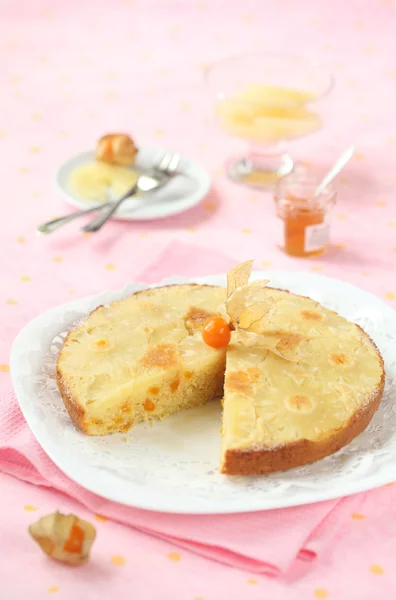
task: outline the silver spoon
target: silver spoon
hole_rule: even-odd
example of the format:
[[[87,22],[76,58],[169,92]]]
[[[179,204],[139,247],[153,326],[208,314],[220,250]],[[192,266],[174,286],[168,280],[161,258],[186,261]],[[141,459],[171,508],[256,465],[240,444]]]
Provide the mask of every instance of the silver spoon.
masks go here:
[[[52,232],[75,219],[88,214],[99,211],[103,210],[109,203],[104,204],[87,209],[77,211],[65,216],[54,219],[49,221],[42,224],[37,227],[36,231],[41,234],[47,234]]]
[[[313,197],[316,198],[320,195],[330,182],[337,176],[354,154],[355,150],[354,144],[347,148],[348,149],[343,152],[334,165],[322,180],[316,189]]]
[[[71,214],[47,222],[37,227],[37,232],[43,234],[48,234],[75,219],[90,213],[96,212],[100,213],[97,218],[88,223],[83,229],[84,231],[93,232],[98,230],[116,211],[125,200],[139,192],[145,192],[153,190],[159,187],[168,181],[169,177],[161,173],[157,173],[154,175],[144,174],[139,176],[137,183],[127,190],[128,191],[115,202],[107,202],[101,205],[93,207],[88,209],[77,211]]]
[[[97,232],[111,217],[125,200],[138,193],[150,192],[163,186],[170,180],[170,176],[164,174],[159,172],[154,172],[152,173],[144,173],[139,176],[135,185],[125,194],[115,202],[106,205],[99,215],[81,229],[86,232]]]
[[[153,170],[147,173],[141,173],[134,187],[132,188],[123,196],[119,200],[105,208],[100,214],[85,226],[81,229],[86,232],[97,232],[111,217],[125,200],[137,193],[144,193],[153,191],[162,187],[178,173],[178,168],[180,163],[181,157],[180,153],[166,152],[157,163]]]
[[[161,180],[161,184],[155,186],[148,181],[141,180],[141,189],[136,190],[136,184],[132,187],[116,202],[107,202],[101,205],[97,205],[91,208],[77,211],[68,215],[51,220],[38,226],[36,232],[43,234],[48,234],[79,217],[95,212],[100,212],[105,211],[107,217],[101,226],[107,221],[124,200],[128,198],[138,191],[149,191],[161,186],[178,173],[178,169],[181,159],[181,154],[168,151],[160,155],[155,163],[152,172],[145,174],[151,176],[155,174],[156,178]],[[99,228],[91,230],[96,232]],[[86,226],[93,224],[93,222]]]

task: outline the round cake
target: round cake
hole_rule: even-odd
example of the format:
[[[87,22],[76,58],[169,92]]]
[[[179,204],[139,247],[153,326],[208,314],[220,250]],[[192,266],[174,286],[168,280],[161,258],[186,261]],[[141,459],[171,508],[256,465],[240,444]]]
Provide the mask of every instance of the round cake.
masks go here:
[[[179,285],[145,290],[108,306],[100,306],[68,334],[57,362],[57,379],[59,390],[73,422],[86,434],[95,435],[126,431],[141,421],[166,418],[173,413],[201,405],[223,395],[223,421],[221,437],[221,472],[230,475],[262,474],[311,463],[337,451],[365,429],[382,399],[385,375],[382,357],[369,336],[357,325],[310,299],[266,286],[266,282],[255,282],[243,287],[237,281],[231,293],[220,287],[196,285]],[[231,321],[232,337],[228,348],[214,349],[203,342],[201,328],[207,320],[217,314]]]

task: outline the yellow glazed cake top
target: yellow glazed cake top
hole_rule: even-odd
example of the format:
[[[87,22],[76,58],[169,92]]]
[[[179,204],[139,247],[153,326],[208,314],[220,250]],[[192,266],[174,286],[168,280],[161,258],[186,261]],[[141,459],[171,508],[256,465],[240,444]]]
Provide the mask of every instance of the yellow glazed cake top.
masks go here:
[[[330,432],[343,426],[354,413],[373,397],[380,383],[383,373],[382,360],[370,339],[359,327],[310,299],[265,287],[260,282],[246,287],[243,293],[255,307],[255,299],[259,297],[262,319],[253,323],[240,338],[244,343],[238,343],[238,331],[234,334],[232,345],[228,347],[225,385],[223,426],[224,444],[227,448],[247,448],[279,445],[303,439],[316,440],[329,436]]]
[[[208,286],[183,285],[179,286],[158,288],[133,295],[107,307],[99,307],[83,322],[70,332],[58,361],[58,370],[67,373],[68,394],[77,397],[80,405],[90,406],[90,411],[99,412],[116,397],[120,397],[120,392],[125,385],[126,395],[136,393],[139,386],[156,385],[156,379],[160,380],[165,372],[178,372],[182,369],[196,368],[199,363],[204,364],[216,351],[209,347],[203,342],[200,331],[202,322],[212,315],[217,314],[224,309],[225,289]]]

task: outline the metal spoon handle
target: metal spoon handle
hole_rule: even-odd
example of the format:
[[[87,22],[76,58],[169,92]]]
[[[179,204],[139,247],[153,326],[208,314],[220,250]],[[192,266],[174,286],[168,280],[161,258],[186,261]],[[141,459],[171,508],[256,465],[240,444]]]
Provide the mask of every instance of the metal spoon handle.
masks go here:
[[[81,229],[86,232],[97,232],[111,217],[117,210],[122,203],[127,199],[135,194],[138,190],[138,184],[136,183],[133,187],[126,192],[119,200],[106,207],[100,214]]]
[[[65,216],[51,220],[37,227],[37,233],[47,234],[52,232],[62,226],[77,218],[90,213],[99,211],[103,211],[105,206],[107,207],[107,203],[102,206],[96,206],[89,209],[80,210]]]
[[[355,148],[352,144],[347,150],[343,152],[329,172],[326,175],[320,183],[315,192],[313,197],[318,197],[330,182],[336,177],[353,155],[355,151]]]

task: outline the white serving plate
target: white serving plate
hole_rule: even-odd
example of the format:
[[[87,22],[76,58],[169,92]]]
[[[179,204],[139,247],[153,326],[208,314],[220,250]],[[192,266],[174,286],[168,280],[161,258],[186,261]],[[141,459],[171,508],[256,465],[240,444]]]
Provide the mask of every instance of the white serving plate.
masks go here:
[[[19,334],[12,349],[11,372],[16,393],[22,411],[33,433],[42,447],[63,472],[80,485],[105,498],[131,506],[165,512],[199,514],[233,513],[280,508],[326,500],[370,489],[396,480],[396,312],[376,297],[349,284],[314,274],[275,271],[253,274],[252,279],[269,279],[272,286],[287,289],[312,298],[362,326],[377,344],[384,358],[387,377],[384,397],[380,407],[367,429],[347,447],[321,461],[285,472],[255,477],[227,477],[218,473],[219,451],[220,403],[215,401],[206,406],[173,416],[162,423],[140,424],[127,433],[101,437],[88,437],[77,431],[71,422],[56,387],[54,375],[56,358],[62,343],[62,337],[72,324],[100,304],[119,299],[147,286],[143,284],[134,284],[120,292],[109,292],[93,298],[82,299],[46,312],[27,325]],[[191,282],[226,285],[225,275],[193,279],[171,278],[158,285]]]
[[[165,186],[157,191],[140,198],[126,200],[117,212],[115,218],[125,220],[153,220],[167,217],[181,213],[197,205],[207,194],[211,185],[210,177],[207,171],[198,163],[182,155],[179,167],[180,173]],[[96,203],[99,207],[102,203],[85,199],[75,194],[69,187],[69,177],[75,169],[95,161],[95,155],[93,151],[89,151],[73,156],[61,165],[56,174],[55,181],[57,188],[67,202],[72,205],[81,209],[92,208]],[[167,150],[156,148],[140,148],[136,164],[138,168],[147,169],[155,165]]]

